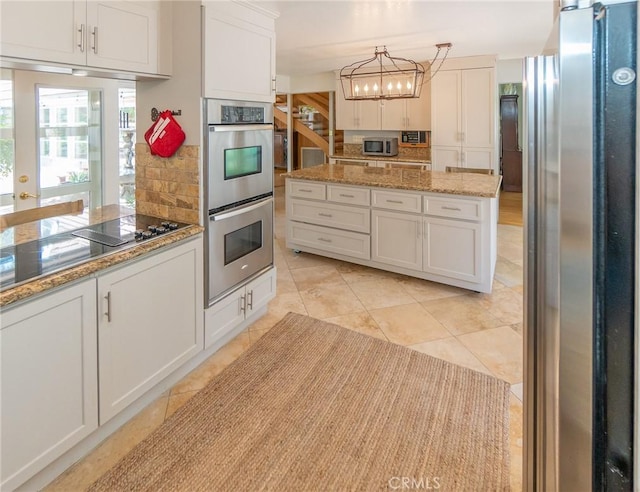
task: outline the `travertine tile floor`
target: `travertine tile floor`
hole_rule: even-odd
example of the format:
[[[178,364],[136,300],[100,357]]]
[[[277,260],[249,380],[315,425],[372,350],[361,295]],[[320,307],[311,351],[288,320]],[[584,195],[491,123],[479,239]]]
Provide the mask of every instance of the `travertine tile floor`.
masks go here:
[[[270,303],[268,313],[206,361],[49,486],[48,490],[81,490],[90,484],[242,353],[290,310],[329,321],[359,332],[405,346],[505,380],[512,384],[510,411],[511,418],[510,435],[512,490],[521,490],[522,454],[522,333],[523,239],[521,227],[504,225],[498,226],[498,259],[492,295],[481,294],[307,254],[295,254],[285,246],[285,210],[283,188],[276,189],[275,261],[278,269],[277,297]]]

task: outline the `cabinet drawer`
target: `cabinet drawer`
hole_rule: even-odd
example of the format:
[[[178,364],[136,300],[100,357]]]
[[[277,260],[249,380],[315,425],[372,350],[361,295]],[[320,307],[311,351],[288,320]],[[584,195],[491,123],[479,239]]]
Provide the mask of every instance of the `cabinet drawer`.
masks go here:
[[[370,236],[367,234],[363,234],[335,229],[319,226],[288,221],[288,242],[323,250],[325,251],[368,260],[370,259]]]
[[[381,190],[372,190],[372,206],[379,208],[417,213],[421,213],[422,210],[421,195],[409,193],[403,193]]]
[[[424,206],[425,214],[437,216],[449,217],[476,221],[481,219],[482,208],[480,200],[474,200],[450,198],[444,198],[424,196]]]
[[[365,188],[360,188],[332,185],[327,185],[327,200],[340,203],[344,203],[356,205],[369,206],[370,204],[370,190]]]
[[[362,208],[332,204],[307,201],[303,200],[291,199],[287,205],[288,209],[287,216],[292,220],[300,221],[366,233],[370,232],[370,213],[368,208]]]
[[[326,200],[326,185],[312,182],[296,181],[288,180],[289,192],[290,196],[297,197],[320,200]]]

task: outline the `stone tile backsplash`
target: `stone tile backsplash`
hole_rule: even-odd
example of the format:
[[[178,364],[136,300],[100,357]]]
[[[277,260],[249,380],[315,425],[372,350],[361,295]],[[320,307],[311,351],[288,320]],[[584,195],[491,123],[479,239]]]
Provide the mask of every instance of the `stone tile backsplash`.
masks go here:
[[[199,190],[200,186],[199,169],[199,157],[200,147],[196,145],[183,145],[171,158],[164,158],[152,155],[146,143],[138,143],[135,148],[136,154],[136,209],[137,213],[193,224],[199,224],[200,218]]]

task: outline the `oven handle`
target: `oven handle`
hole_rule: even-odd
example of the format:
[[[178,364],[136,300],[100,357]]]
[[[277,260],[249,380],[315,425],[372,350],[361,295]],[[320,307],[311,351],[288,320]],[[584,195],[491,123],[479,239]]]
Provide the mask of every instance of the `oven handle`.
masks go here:
[[[245,131],[268,130],[273,130],[274,124],[257,124],[237,125],[232,124],[228,125],[209,125],[209,132],[238,132]]]
[[[215,214],[209,216],[209,221],[218,221],[230,218],[259,208],[267,204],[273,202],[273,196],[265,199],[236,208],[229,211],[225,211]]]

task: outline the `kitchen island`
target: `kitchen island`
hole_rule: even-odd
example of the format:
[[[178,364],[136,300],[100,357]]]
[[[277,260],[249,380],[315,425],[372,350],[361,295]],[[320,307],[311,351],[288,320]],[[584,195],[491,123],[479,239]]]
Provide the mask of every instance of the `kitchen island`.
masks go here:
[[[287,247],[293,249],[486,293],[491,292],[497,254],[497,206],[501,177],[481,174],[432,172],[419,169],[370,167],[333,164],[326,164],[286,174]]]

